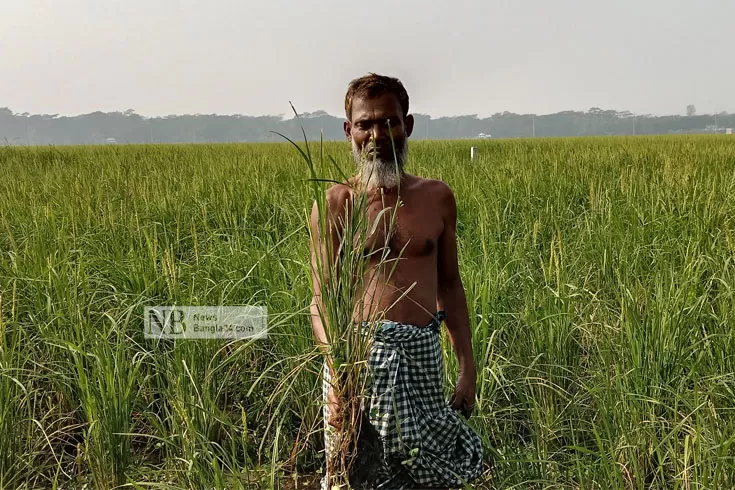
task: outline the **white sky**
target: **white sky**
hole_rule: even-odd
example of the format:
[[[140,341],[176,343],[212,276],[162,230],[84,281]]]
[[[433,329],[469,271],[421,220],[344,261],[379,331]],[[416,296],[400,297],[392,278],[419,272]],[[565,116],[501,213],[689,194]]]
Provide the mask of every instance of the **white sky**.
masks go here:
[[[375,0],[371,2],[274,0],[0,0],[0,104],[17,112],[73,114],[131,109],[146,116],[192,113],[248,114],[291,114],[289,100],[301,112],[322,109],[341,117],[345,90],[350,80],[371,71],[400,77],[410,94],[412,112],[430,113],[433,117],[474,113],[485,116],[504,111],[542,114],[564,110],[596,107],[654,114],[683,114],[687,104],[695,104],[699,113],[735,111],[735,0],[454,0],[450,2],[415,0]]]

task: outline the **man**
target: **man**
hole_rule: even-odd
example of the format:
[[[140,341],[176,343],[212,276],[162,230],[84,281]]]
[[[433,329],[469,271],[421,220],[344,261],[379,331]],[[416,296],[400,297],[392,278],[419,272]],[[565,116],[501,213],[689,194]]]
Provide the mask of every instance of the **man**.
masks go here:
[[[372,227],[371,245],[384,249],[397,261],[390,272],[370,270],[359,293],[362,307],[355,310],[354,323],[367,322],[378,311],[382,316],[368,361],[372,378],[364,410],[381,441],[379,481],[373,482],[373,488],[390,489],[457,487],[478,477],[482,471],[482,449],[480,439],[457,414],[470,417],[475,405],[476,374],[465,294],[458,268],[456,234],[456,202],[450,187],[441,181],[422,178],[406,172],[407,140],[413,131],[414,119],[409,113],[409,98],[400,80],[370,73],[350,83],[345,99],[346,118],[343,131],[351,143],[357,171],[347,182],[330,187],[327,191],[327,210],[331,217],[330,238],[336,244],[345,208],[360,191],[368,195],[367,216],[370,224],[389,216],[384,210],[396,210],[396,219],[391,232],[386,233],[382,226]],[[444,402],[443,369],[439,330],[443,319],[459,365],[459,375],[451,404]],[[330,434],[339,430],[338,416],[342,404],[329,383],[331,367],[325,369],[325,424],[327,452],[332,446]],[[325,311],[314,257],[325,249],[316,250],[312,243],[312,266],[315,295],[311,307],[313,331],[319,343],[327,345],[327,337],[320,313]],[[312,231],[318,236],[318,208],[315,202],[311,218]],[[378,254],[370,260],[371,265],[382,259]]]

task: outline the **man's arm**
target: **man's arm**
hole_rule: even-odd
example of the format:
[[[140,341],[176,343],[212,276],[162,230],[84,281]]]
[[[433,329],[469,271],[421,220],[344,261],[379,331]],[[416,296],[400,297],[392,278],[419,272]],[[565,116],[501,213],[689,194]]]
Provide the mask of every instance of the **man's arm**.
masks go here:
[[[339,243],[336,225],[339,221],[339,203],[342,199],[335,199],[333,194],[328,192],[326,211],[328,215],[326,222],[326,230],[321,230],[327,237],[326,241],[320,232],[320,220],[318,205],[315,201],[312,210],[310,220],[311,238],[310,242],[311,256],[311,271],[314,294],[310,306],[311,322],[314,335],[320,348],[324,354],[327,367],[330,371],[332,379],[336,379],[329,353],[329,339],[325,328],[326,312],[322,295],[326,290],[330,276],[330,269],[333,274],[335,270],[334,266]],[[328,394],[329,424],[340,430],[339,417],[340,402],[331,387]],[[331,249],[326,245],[331,241]]]
[[[452,403],[453,409],[460,409],[468,418],[474,408],[476,383],[476,369],[474,361],[468,312],[464,287],[460,277],[457,250],[456,228],[457,216],[456,201],[451,190],[447,187],[442,199],[443,206],[446,211],[445,217],[444,230],[439,240],[438,257],[438,290],[437,307],[446,311],[446,324],[452,345],[458,360],[459,368],[459,377]]]
[[[318,344],[326,355],[328,352],[328,340],[325,328],[326,312],[322,296],[323,288],[328,282],[331,264],[330,255],[324,239],[320,232],[320,219],[318,206],[316,201],[313,206],[310,219],[311,237],[310,243],[311,259],[311,270],[313,289],[314,293],[310,307],[312,329]],[[327,235],[331,235],[331,225],[327,223],[327,230],[321,230],[322,232],[326,231]]]

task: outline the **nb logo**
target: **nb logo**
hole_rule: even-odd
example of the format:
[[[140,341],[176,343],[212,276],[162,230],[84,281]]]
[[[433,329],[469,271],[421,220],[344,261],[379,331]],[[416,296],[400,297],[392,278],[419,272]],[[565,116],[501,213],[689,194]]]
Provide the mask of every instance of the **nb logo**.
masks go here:
[[[267,338],[267,307],[240,305],[234,306],[188,306],[176,305],[166,306],[159,305],[143,307],[143,329],[145,338],[158,340],[163,339],[226,339]]]
[[[147,323],[145,334],[155,336],[182,335],[185,333],[184,316],[183,310],[174,308],[162,307],[160,308],[149,308],[146,319]]]

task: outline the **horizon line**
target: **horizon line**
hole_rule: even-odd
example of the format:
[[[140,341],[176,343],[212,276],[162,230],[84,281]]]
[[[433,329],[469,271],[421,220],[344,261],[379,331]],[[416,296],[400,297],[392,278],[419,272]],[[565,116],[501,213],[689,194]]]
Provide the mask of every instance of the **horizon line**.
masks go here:
[[[217,117],[273,118],[279,118],[284,121],[293,120],[297,116],[286,117],[286,113],[276,114],[266,114],[256,115],[237,113],[226,114],[222,113],[185,113],[149,116],[136,112],[132,107],[124,110],[106,111],[99,110],[88,112],[73,114],[15,112],[8,106],[0,108],[9,110],[13,116],[25,117],[42,116],[49,116],[54,119],[59,118],[73,118],[98,114],[125,114],[132,110],[131,115],[135,115],[145,119],[163,119],[179,117],[198,117],[202,116]],[[588,114],[593,108],[603,112],[615,112],[619,114],[631,114],[626,117],[690,117],[705,116],[730,115],[727,111],[722,111],[710,113],[697,113],[692,116],[674,113],[667,114],[637,113],[628,110],[606,109],[595,106],[586,109],[570,109],[543,114],[531,113],[517,113],[509,111],[496,112],[482,118],[478,113],[433,117],[429,113],[417,112],[408,112],[414,116],[427,117],[431,120],[435,120],[465,117],[474,117],[478,119],[489,119],[498,115],[533,116],[537,117],[552,116],[567,113]],[[324,110],[319,109],[311,112],[307,111],[299,113],[299,117],[330,117],[340,119],[347,119],[343,116],[336,116]]]

